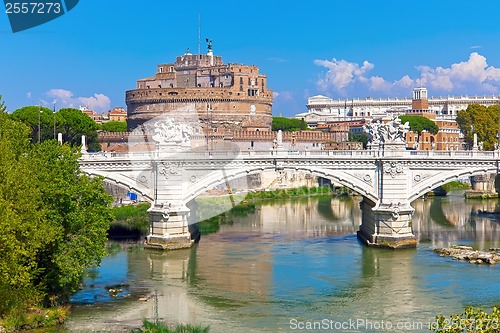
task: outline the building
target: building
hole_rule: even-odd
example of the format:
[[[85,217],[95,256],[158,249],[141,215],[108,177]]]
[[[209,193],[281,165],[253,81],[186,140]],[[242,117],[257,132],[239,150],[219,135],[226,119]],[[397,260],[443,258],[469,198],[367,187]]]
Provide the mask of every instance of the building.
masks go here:
[[[126,92],[126,100],[128,115],[128,129],[132,130],[145,122],[158,116],[167,114],[172,111],[181,110],[188,112],[196,111],[200,121],[206,129],[216,130],[221,129],[233,131],[241,130],[258,131],[271,131],[273,92],[267,89],[267,76],[259,72],[258,67],[231,63],[225,64],[220,56],[214,56],[211,42],[209,40],[207,54],[192,54],[188,51],[183,55],[177,57],[174,63],[158,65],[154,76],[138,80],[135,89]]]
[[[109,121],[114,121],[123,122],[127,121],[127,112],[123,109],[125,108],[114,108],[114,109],[109,111],[108,113],[108,117]]]
[[[411,110],[406,111],[406,115],[419,115],[427,118],[435,122],[439,129],[438,134],[433,134],[424,130],[418,137],[418,133],[412,132],[407,132],[406,137],[407,147],[411,149],[426,150],[463,150],[462,144],[463,140],[461,132],[457,123],[454,118],[438,116],[435,112],[429,109],[429,105],[428,96],[426,88],[415,88],[413,91],[413,97]]]
[[[437,119],[455,119],[458,111],[466,109],[471,104],[479,104],[487,106],[492,105],[500,105],[500,96],[461,96],[435,97],[428,98],[426,88],[415,88],[413,91],[413,98],[375,98],[335,100],[321,95],[310,97],[306,106],[307,112],[298,114],[294,117],[300,119],[304,119],[308,124],[310,128],[315,128],[320,124],[336,121],[344,121],[347,119],[358,119],[384,117],[392,117],[413,112],[417,113],[424,108],[435,115]],[[425,100],[426,105],[414,106],[413,104],[415,100]]]

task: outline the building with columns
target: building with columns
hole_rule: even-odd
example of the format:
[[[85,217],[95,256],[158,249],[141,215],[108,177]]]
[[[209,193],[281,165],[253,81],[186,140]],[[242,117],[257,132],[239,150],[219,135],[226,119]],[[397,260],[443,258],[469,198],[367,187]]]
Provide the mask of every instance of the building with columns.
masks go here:
[[[329,122],[382,117],[392,117],[405,114],[414,113],[419,113],[419,110],[427,110],[435,115],[437,120],[442,119],[455,119],[458,111],[466,109],[469,104],[479,104],[487,106],[492,105],[500,105],[500,96],[464,96],[428,97],[426,88],[414,88],[412,98],[375,98],[334,100],[328,97],[319,95],[308,98],[307,108],[307,112],[297,114],[294,118],[303,119],[308,123],[310,128],[315,128],[320,124],[324,124]],[[426,101],[419,105],[413,105],[415,100]]]

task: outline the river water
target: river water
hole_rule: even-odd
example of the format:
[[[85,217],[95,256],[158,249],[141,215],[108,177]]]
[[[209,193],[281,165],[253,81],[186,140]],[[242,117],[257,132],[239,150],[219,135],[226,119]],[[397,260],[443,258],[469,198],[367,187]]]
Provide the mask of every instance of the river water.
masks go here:
[[[142,319],[158,319],[172,324],[180,322],[209,325],[212,332],[293,332],[302,327],[317,328],[306,331],[368,332],[414,332],[427,331],[436,314],[460,313],[467,304],[488,308],[500,304],[500,266],[475,265],[437,256],[431,249],[454,244],[465,244],[481,248],[500,247],[500,222],[478,215],[478,211],[495,211],[498,201],[465,200],[461,192],[449,196],[413,202],[415,213],[413,224],[419,243],[417,249],[395,251],[367,248],[358,242],[355,234],[361,219],[358,197],[312,198],[258,203],[256,212],[244,217],[234,217],[232,224],[221,225],[219,232],[202,237],[201,242],[190,249],[167,252],[145,250],[138,246],[123,246],[104,259],[100,268],[86,279],[86,288],[73,297],[74,308],[66,326],[59,331],[70,332],[130,332],[132,328],[140,327]],[[117,298],[112,298],[105,287],[114,284],[127,284]]]

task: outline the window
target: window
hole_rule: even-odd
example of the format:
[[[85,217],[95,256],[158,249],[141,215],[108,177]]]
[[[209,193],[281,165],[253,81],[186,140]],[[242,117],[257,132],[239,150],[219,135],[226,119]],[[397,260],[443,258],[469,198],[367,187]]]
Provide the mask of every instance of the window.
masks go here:
[[[243,84],[243,79],[244,78],[240,77],[240,84]]]

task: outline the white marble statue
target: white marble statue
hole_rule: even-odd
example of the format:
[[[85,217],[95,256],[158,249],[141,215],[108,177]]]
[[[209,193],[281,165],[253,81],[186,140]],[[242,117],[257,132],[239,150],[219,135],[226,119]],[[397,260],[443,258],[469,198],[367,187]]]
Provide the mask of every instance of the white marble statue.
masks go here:
[[[367,133],[369,141],[373,144],[386,143],[406,143],[406,133],[410,130],[409,121],[403,124],[399,118],[396,118],[391,121],[384,123],[379,119],[373,121],[364,125],[363,129]]]
[[[175,122],[172,118],[165,118],[161,120],[154,123],[154,133],[152,137],[154,141],[161,145],[170,145],[175,144],[190,145],[190,139],[193,133],[193,129],[189,124]]]

